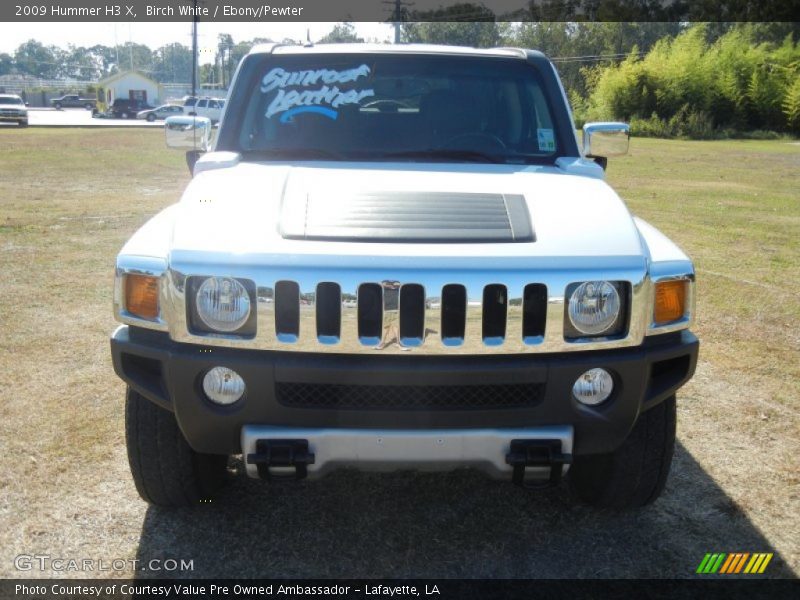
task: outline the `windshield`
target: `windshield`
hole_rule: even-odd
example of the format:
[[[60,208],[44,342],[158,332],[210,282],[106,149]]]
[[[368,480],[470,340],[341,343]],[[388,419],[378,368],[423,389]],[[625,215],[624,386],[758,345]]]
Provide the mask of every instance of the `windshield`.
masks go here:
[[[24,103],[21,98],[14,96],[0,96],[0,104],[17,104],[22,105]]]
[[[242,103],[236,117],[224,125],[228,129],[222,145],[229,149],[267,159],[296,158],[347,160],[396,160],[514,162],[551,161],[558,152],[556,127],[536,69],[523,60],[437,55],[400,55],[315,54],[309,55],[272,55],[257,61],[243,77],[244,95],[231,101]]]

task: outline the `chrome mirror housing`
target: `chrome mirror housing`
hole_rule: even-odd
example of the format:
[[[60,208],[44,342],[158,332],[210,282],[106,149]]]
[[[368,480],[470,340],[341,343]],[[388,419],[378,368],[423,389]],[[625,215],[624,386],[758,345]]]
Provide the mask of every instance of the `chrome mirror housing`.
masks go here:
[[[629,147],[630,127],[627,123],[615,122],[596,122],[585,124],[583,128],[583,153],[588,158],[621,156],[627,154]]]
[[[211,120],[205,117],[173,116],[165,119],[165,133],[166,145],[171,148],[191,150],[202,152],[208,151],[211,145],[211,131],[212,127]]]

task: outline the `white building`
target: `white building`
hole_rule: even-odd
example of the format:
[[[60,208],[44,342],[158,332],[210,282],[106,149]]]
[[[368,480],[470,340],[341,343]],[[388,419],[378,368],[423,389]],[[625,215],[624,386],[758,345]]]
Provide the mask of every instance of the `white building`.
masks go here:
[[[97,85],[105,89],[106,103],[110,106],[115,99],[126,99],[137,100],[153,106],[160,104],[164,98],[162,86],[155,81],[137,71],[123,71],[101,80]]]

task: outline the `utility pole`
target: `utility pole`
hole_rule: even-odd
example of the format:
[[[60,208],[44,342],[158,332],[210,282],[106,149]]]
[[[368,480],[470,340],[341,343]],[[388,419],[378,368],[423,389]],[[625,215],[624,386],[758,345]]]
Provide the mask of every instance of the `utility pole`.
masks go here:
[[[191,96],[196,96],[197,75],[198,63],[197,31],[198,18],[197,13],[197,0],[193,0],[193,5],[194,9],[193,13],[192,34],[192,66],[191,89]]]
[[[392,23],[395,32],[394,39],[394,44],[399,44],[401,40],[401,26],[402,22],[406,21],[407,17],[405,8],[415,5],[413,2],[406,2],[403,0],[383,0],[382,4],[395,5],[389,19]]]

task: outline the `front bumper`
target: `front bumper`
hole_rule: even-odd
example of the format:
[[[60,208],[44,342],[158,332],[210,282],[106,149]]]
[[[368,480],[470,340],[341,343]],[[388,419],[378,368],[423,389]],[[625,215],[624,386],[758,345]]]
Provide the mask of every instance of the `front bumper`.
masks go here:
[[[189,444],[200,453],[235,454],[242,452],[242,429],[252,425],[297,428],[406,431],[503,429],[567,426],[574,430],[573,455],[611,452],[623,442],[640,414],[671,395],[694,375],[699,344],[695,336],[687,331],[647,338],[642,346],[612,350],[530,355],[440,357],[436,356],[348,356],[231,349],[173,342],[167,334],[121,325],[110,339],[115,372],[132,388],[150,400],[175,413],[179,425]],[[412,403],[341,407],[287,402],[280,392],[287,386],[303,386],[304,390],[324,390],[328,386],[387,391],[415,393],[428,388],[443,390],[497,389],[503,392],[509,387],[536,390],[536,400],[522,405],[484,404],[429,408]],[[210,368],[220,365],[232,368],[244,378],[247,388],[244,398],[226,408],[212,403],[202,393],[202,377]],[[609,370],[616,380],[611,398],[598,407],[584,407],[572,398],[572,384],[584,371],[598,366]]]
[[[21,114],[0,114],[0,122],[26,122],[28,119],[28,115],[20,113]]]

